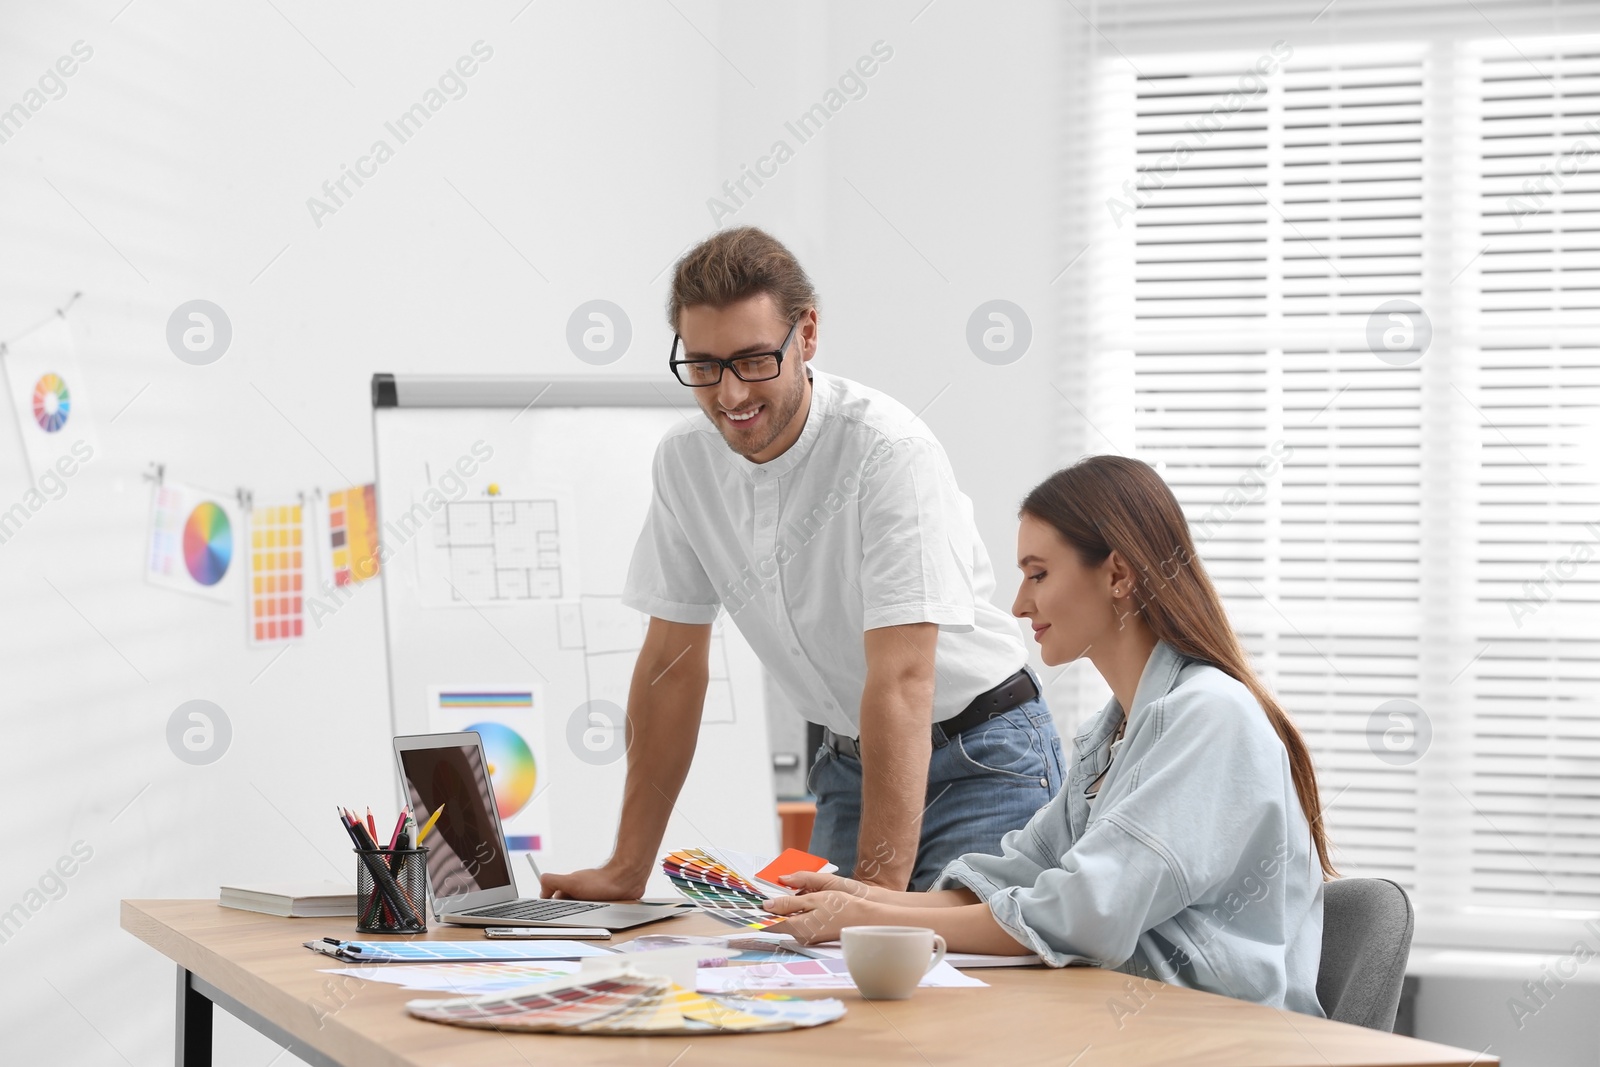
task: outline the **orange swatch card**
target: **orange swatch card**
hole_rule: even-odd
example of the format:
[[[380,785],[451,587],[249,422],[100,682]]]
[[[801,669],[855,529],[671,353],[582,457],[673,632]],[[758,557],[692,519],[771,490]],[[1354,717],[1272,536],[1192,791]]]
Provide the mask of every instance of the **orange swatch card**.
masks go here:
[[[777,885],[781,885],[780,879],[786,875],[800,871],[817,872],[830,865],[827,860],[790,847],[785,850],[757,874],[758,879]]]

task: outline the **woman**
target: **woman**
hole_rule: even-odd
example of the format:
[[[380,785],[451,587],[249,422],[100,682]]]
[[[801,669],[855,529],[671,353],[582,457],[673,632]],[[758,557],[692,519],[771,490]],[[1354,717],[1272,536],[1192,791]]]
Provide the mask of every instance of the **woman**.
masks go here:
[[[800,873],[787,880],[800,894],[767,902],[771,911],[793,917],[775,928],[809,942],[832,940],[845,925],[874,924],[928,926],[943,935],[952,951],[1004,954],[1036,953],[1055,967],[1082,960],[1140,976],[1321,1016],[1314,986],[1320,957],[1324,877],[1333,877],[1311,758],[1300,733],[1252,671],[1199,559],[1179,505],[1161,478],[1144,462],[1098,455],[1056,473],[1026,496],[1018,537],[1021,584],[1012,612],[1030,621],[1045,664],[1063,664],[1087,655],[1115,696],[1076,738],[1066,786],[1021,829],[1005,834],[999,856],[970,853],[946,866],[928,893],[899,893],[833,876]]]

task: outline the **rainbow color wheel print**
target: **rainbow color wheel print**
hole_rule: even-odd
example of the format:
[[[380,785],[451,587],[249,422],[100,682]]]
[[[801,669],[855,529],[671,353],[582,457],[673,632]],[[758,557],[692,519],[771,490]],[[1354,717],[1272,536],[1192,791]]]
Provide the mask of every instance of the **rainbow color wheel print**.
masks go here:
[[[58,432],[68,419],[71,405],[69,392],[63,379],[52,371],[43,375],[35,385],[32,401],[33,414],[40,427],[47,433]]]
[[[197,505],[188,517],[183,530],[183,550],[186,567],[194,580],[202,585],[211,586],[220,581],[227,572],[233,552],[233,537],[230,523],[225,510],[210,501]]]
[[[500,818],[506,820],[521,811],[533,796],[537,781],[537,768],[532,751],[521,735],[511,728],[496,722],[478,722],[463,729],[480,733]]]

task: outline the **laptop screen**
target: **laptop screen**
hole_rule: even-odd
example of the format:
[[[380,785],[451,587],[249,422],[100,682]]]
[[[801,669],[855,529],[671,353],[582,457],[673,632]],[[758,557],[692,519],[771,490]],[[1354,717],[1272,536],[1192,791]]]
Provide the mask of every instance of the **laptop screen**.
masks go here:
[[[474,893],[513,886],[487,766],[477,733],[442,735],[434,746],[428,738],[396,739],[406,794],[420,829],[442,805],[443,812],[423,845],[429,849],[427,865],[438,914],[452,910],[450,900]]]

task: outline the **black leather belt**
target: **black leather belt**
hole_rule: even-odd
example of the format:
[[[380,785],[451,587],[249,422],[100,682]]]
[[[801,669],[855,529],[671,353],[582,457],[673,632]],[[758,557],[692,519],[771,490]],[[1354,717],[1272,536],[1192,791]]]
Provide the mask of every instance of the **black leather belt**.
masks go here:
[[[953,717],[934,725],[946,738],[953,737],[1038,697],[1039,691],[1030,673],[1025,668],[1019,670],[1000,684],[980,694],[965,709]],[[824,743],[835,752],[860,759],[859,739],[839,735],[830,730],[824,730]]]

